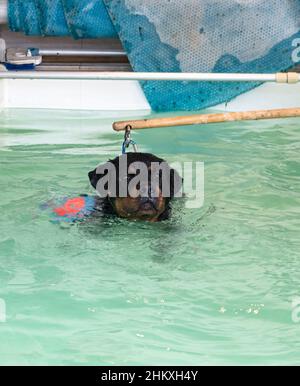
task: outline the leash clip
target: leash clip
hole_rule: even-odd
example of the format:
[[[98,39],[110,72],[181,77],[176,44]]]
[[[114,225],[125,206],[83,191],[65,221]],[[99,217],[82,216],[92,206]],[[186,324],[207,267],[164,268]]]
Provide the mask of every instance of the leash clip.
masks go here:
[[[126,149],[128,149],[131,144],[133,147],[134,152],[138,152],[138,150],[136,142],[131,139],[131,132],[132,128],[129,124],[125,129],[124,141],[122,147],[122,154],[124,154],[126,153]]]

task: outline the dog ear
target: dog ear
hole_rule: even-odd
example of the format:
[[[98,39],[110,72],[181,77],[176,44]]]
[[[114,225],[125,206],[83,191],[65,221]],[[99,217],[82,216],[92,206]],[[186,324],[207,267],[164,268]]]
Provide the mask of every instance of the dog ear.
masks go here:
[[[92,171],[91,170],[88,174],[91,185],[96,189],[97,188],[97,184],[99,180],[108,174],[109,169],[112,165],[111,161],[109,161],[104,164],[96,166],[98,167]]]
[[[88,174],[90,182],[94,189],[96,189],[97,183],[101,177],[98,173],[97,175],[97,169],[93,169],[95,170],[89,172]]]

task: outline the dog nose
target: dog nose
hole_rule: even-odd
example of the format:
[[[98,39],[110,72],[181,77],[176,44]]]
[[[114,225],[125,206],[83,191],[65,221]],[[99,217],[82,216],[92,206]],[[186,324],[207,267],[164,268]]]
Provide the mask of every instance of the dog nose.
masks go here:
[[[153,197],[141,197],[140,200],[142,204],[145,204],[150,202],[151,203],[156,204],[157,200],[157,198]]]
[[[158,206],[158,203],[157,198],[153,197],[141,197],[140,200],[140,208],[143,209],[157,210]]]
[[[148,185],[141,186],[140,191],[140,201],[142,205],[150,204],[154,207],[156,208],[157,204],[157,201],[156,192],[155,190],[150,184]]]

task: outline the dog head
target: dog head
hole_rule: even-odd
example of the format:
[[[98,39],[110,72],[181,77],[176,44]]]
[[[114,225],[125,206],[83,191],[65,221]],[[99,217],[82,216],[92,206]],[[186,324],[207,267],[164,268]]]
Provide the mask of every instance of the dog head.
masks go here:
[[[109,161],[105,165],[100,165],[94,170],[89,173],[89,178],[92,185],[97,191],[99,196],[108,200],[111,204],[115,213],[120,217],[130,219],[150,221],[154,222],[167,218],[170,210],[170,202],[175,195],[182,190],[182,180],[178,173],[173,169],[162,159],[148,153],[128,153]]]

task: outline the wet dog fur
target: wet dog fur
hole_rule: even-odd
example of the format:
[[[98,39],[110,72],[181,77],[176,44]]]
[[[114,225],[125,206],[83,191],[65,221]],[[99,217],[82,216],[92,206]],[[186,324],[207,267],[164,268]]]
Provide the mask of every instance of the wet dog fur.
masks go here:
[[[168,219],[171,214],[171,201],[181,188],[182,180],[178,173],[167,164],[166,161],[150,153],[126,153],[127,171],[126,183],[127,185],[127,197],[120,196],[120,163],[123,159],[124,155],[115,158],[109,161],[101,167],[102,172],[99,173],[99,167],[88,173],[91,185],[97,190],[97,185],[103,177],[108,178],[108,169],[104,168],[114,165],[116,172],[116,194],[113,195],[108,191],[106,196],[97,197],[97,206],[100,207],[103,213],[113,215],[130,220],[140,220],[152,222],[162,221]],[[136,166],[136,162],[140,162],[147,166],[149,177],[147,184],[134,189],[130,187],[130,181],[138,175],[139,170]],[[156,186],[152,186],[150,177],[152,173],[157,172],[157,165],[163,165],[168,169],[169,177],[167,182],[169,190],[167,195],[163,193],[162,184],[162,174],[160,171],[158,178],[159,182]],[[146,190],[148,191],[146,196],[141,193]]]

